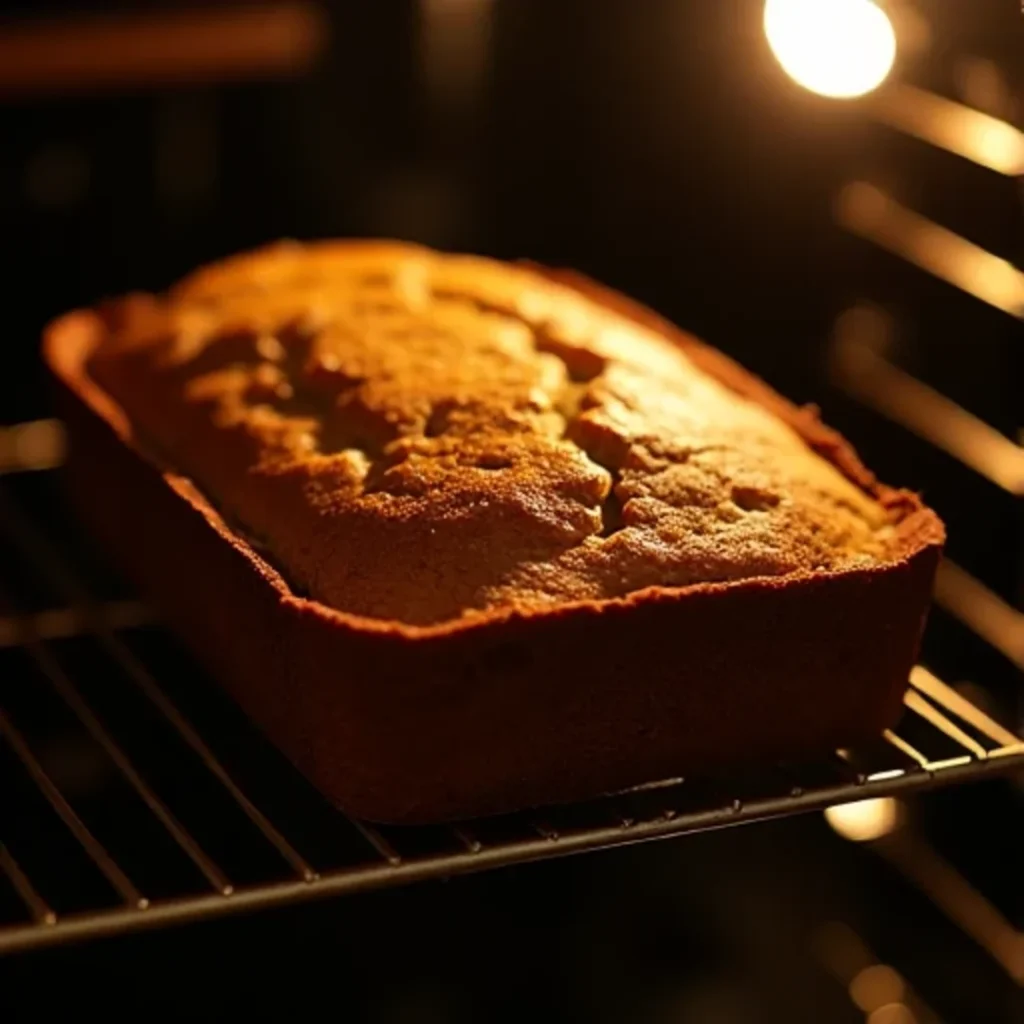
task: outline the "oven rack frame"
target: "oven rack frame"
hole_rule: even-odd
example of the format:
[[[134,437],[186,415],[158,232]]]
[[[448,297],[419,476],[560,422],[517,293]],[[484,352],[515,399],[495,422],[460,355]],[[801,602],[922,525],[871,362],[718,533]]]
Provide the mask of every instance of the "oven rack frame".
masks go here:
[[[840,803],[913,792],[1024,770],[1024,741],[921,665],[912,673],[901,724],[864,749],[841,751],[812,764],[767,766],[751,774],[666,781],[583,804],[442,827],[381,828],[331,810],[327,825],[354,835],[353,853],[341,863],[320,863],[236,779],[236,765],[220,751],[222,736],[195,726],[168,693],[168,682],[135,654],[129,640],[137,631],[154,629],[148,609],[134,600],[112,600],[94,595],[68,557],[56,528],[42,529],[8,494],[0,478],[0,541],[19,554],[33,578],[44,580],[67,604],[30,612],[20,609],[0,571],[0,607],[11,612],[0,619],[0,652],[19,651],[127,789],[191,865],[203,884],[170,898],[154,897],[117,858],[74,794],[66,793],[7,707],[0,684],[0,744],[47,807],[51,827],[73,840],[93,871],[103,878],[113,898],[70,913],[60,911],[37,876],[36,869],[6,837],[11,825],[0,808],[0,878],[20,901],[21,918],[0,923],[0,954],[347,893],[355,893],[818,810]],[[205,836],[150,778],[125,749],[124,728],[114,729],[92,705],[54,650],[69,639],[84,644],[125,679],[202,766],[206,786],[216,788],[250,824],[281,868],[275,876],[242,885],[209,852]],[[33,454],[32,477],[49,477],[60,462],[60,428],[32,426],[36,436],[50,435],[55,450]],[[268,753],[269,772],[285,786],[304,786]]]
[[[344,863],[318,863],[240,784],[214,733],[196,727],[167,694],[167,683],[135,656],[127,639],[153,622],[149,611],[136,600],[109,600],[94,594],[60,555],[60,546],[7,499],[0,479],[0,540],[14,546],[61,599],[30,614],[2,598],[8,582],[0,571],[0,653],[13,648],[28,657],[54,694],[205,883],[174,898],[151,898],[104,845],[103,837],[56,781],[4,705],[5,688],[0,680],[0,751],[7,750],[48,808],[53,827],[66,833],[109,886],[113,899],[74,913],[58,912],[37,880],[35,867],[5,840],[7,826],[0,803],[0,875],[22,910],[16,921],[0,921],[0,954],[449,876],[818,810],[840,803],[911,793],[992,776],[1024,772],[1024,740],[922,665],[912,672],[901,724],[864,749],[838,752],[811,765],[764,767],[752,776],[668,781],[583,804],[439,828],[383,829],[331,810],[334,823],[357,837],[355,851]],[[201,763],[209,785],[221,790],[279,860],[277,876],[242,885],[205,848],[203,835],[173,810],[54,656],[53,648],[72,638],[86,642],[122,674]],[[1018,500],[1024,496],[1024,448],[898,368],[886,348],[884,332],[848,329],[865,323],[864,317],[841,320],[829,351],[833,382],[857,401],[944,451]],[[897,202],[870,182],[851,182],[839,196],[835,213],[840,226],[982,303],[1018,320],[1024,318],[1024,273]],[[1003,175],[1024,177],[1024,135],[999,121],[1001,149],[990,148],[992,118],[918,89],[896,84],[879,95],[873,116],[882,124]],[[940,569],[935,599],[940,606],[1016,666],[1024,670],[1024,615],[948,559]],[[64,435],[59,421],[41,420],[0,430],[0,474],[50,473],[63,463]],[[878,310],[867,306],[868,326],[878,328]]]

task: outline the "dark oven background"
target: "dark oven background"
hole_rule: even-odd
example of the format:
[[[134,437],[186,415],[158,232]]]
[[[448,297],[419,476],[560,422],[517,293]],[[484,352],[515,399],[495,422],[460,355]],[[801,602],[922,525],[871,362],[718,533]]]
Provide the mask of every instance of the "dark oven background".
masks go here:
[[[757,0],[392,0],[345,2],[259,5],[279,29],[229,70],[211,60],[177,82],[136,69],[124,84],[93,70],[86,86],[0,69],[0,224],[6,257],[0,424],[47,416],[46,384],[35,352],[41,324],[71,306],[132,288],[160,288],[197,263],[278,237],[386,236],[579,268],[634,295],[735,356],[798,401],[817,400],[884,477],[923,490],[951,526],[950,555],[1010,605],[1021,603],[1021,500],[860,402],[837,370],[836,341],[851,323],[883,324],[894,366],[925,382],[1019,444],[1023,342],[1018,318],[882,250],[836,221],[836,198],[850,181],[871,181],[907,207],[1010,262],[1024,253],[1020,182],[893,130],[868,101],[835,102],[810,95],[788,80],[766,48]],[[111,1004],[174,1007],[211,1020],[280,998],[305,1020],[307,999],[325,1000],[341,1018],[393,1022],[542,1020],[731,1022],[905,1020],[871,1015],[872,999],[848,989],[834,951],[857,942],[916,990],[918,1021],[1022,1021],[1023,936],[1017,981],[887,861],[840,838],[817,816],[657,845],[13,958],[0,965],[0,999],[104,998]],[[889,5],[903,31],[898,80],[1020,124],[1024,19],[1015,0],[900,0]],[[1019,842],[1024,796],[1011,780],[937,794],[914,805],[923,843],[939,852],[1018,929],[1024,928]],[[1019,671],[940,610],[925,648],[1019,723]],[[3,3],[0,41],[33,25],[159,8],[161,4]],[[253,4],[205,4],[181,10],[253,10]]]

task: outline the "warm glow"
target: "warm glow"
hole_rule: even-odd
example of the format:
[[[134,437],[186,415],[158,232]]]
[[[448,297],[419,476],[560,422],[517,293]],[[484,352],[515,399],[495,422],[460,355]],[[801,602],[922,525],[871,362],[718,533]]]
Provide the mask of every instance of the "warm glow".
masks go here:
[[[835,831],[848,840],[859,842],[876,840],[892,832],[898,824],[898,805],[894,799],[886,797],[871,799],[829,807],[824,812],[827,821]]]
[[[868,1013],[901,1001],[906,995],[906,986],[901,976],[890,966],[876,962],[864,968],[850,981],[848,989],[851,999],[859,1008]]]
[[[872,110],[875,116],[889,125],[1007,176],[1024,175],[1024,133],[1008,122],[930,92],[901,83],[880,94]]]
[[[801,85],[824,96],[842,98],[855,97],[871,91],[885,79],[893,64],[896,48],[895,34],[889,16],[870,0],[766,0],[764,22],[767,37],[774,54],[788,74]]]

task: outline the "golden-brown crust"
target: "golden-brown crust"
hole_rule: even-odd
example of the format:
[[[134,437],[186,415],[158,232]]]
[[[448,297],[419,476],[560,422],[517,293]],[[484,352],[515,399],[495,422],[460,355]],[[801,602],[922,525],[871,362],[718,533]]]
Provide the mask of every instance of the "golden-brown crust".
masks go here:
[[[139,448],[126,412],[86,372],[109,327],[95,312],[77,312],[50,325],[44,344],[72,440],[69,474],[84,513],[99,535],[252,717],[324,792],[354,814],[385,821],[431,821],[573,799],[738,760],[801,756],[865,738],[894,723],[915,651],[943,538],[941,523],[915,496],[883,488],[865,471],[844,441],[724,358],[687,336],[660,327],[704,372],[768,409],[889,511],[896,526],[889,556],[854,567],[675,588],[651,587],[616,598],[524,607],[503,606],[481,615],[421,626],[357,616],[296,595],[278,572],[229,526],[195,486]],[[575,278],[571,283],[639,321],[654,316]],[[192,279],[192,287],[222,287],[207,271]]]
[[[237,526],[258,541],[294,586],[333,607],[374,618],[424,625],[472,615],[621,597],[644,589],[842,569],[898,556],[898,516],[884,504],[888,498],[854,462],[842,470],[809,449],[805,437],[816,428],[831,457],[844,452],[806,413],[793,417],[785,403],[770,411],[770,392],[722,384],[729,371],[714,353],[670,326],[638,315],[622,299],[538,270],[389,243],[331,243],[274,247],[199,271],[163,297],[136,296],[104,307],[106,331],[88,369],[126,409],[138,435],[173,467],[191,476]]]

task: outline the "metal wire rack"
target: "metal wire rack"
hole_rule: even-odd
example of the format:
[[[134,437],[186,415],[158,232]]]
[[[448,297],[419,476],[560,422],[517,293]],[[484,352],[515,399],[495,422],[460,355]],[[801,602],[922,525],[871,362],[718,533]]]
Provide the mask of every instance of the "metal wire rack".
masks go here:
[[[384,828],[348,818],[317,794],[201,672],[98,557],[63,507],[56,475],[62,444],[60,424],[48,421],[0,430],[0,806],[0,953],[338,894],[378,888],[759,820],[882,795],[911,791],[1024,768],[1024,742],[923,666],[914,670],[901,724],[863,749],[839,751],[814,763],[775,765],[703,778],[667,780],[588,803],[443,827]]]

